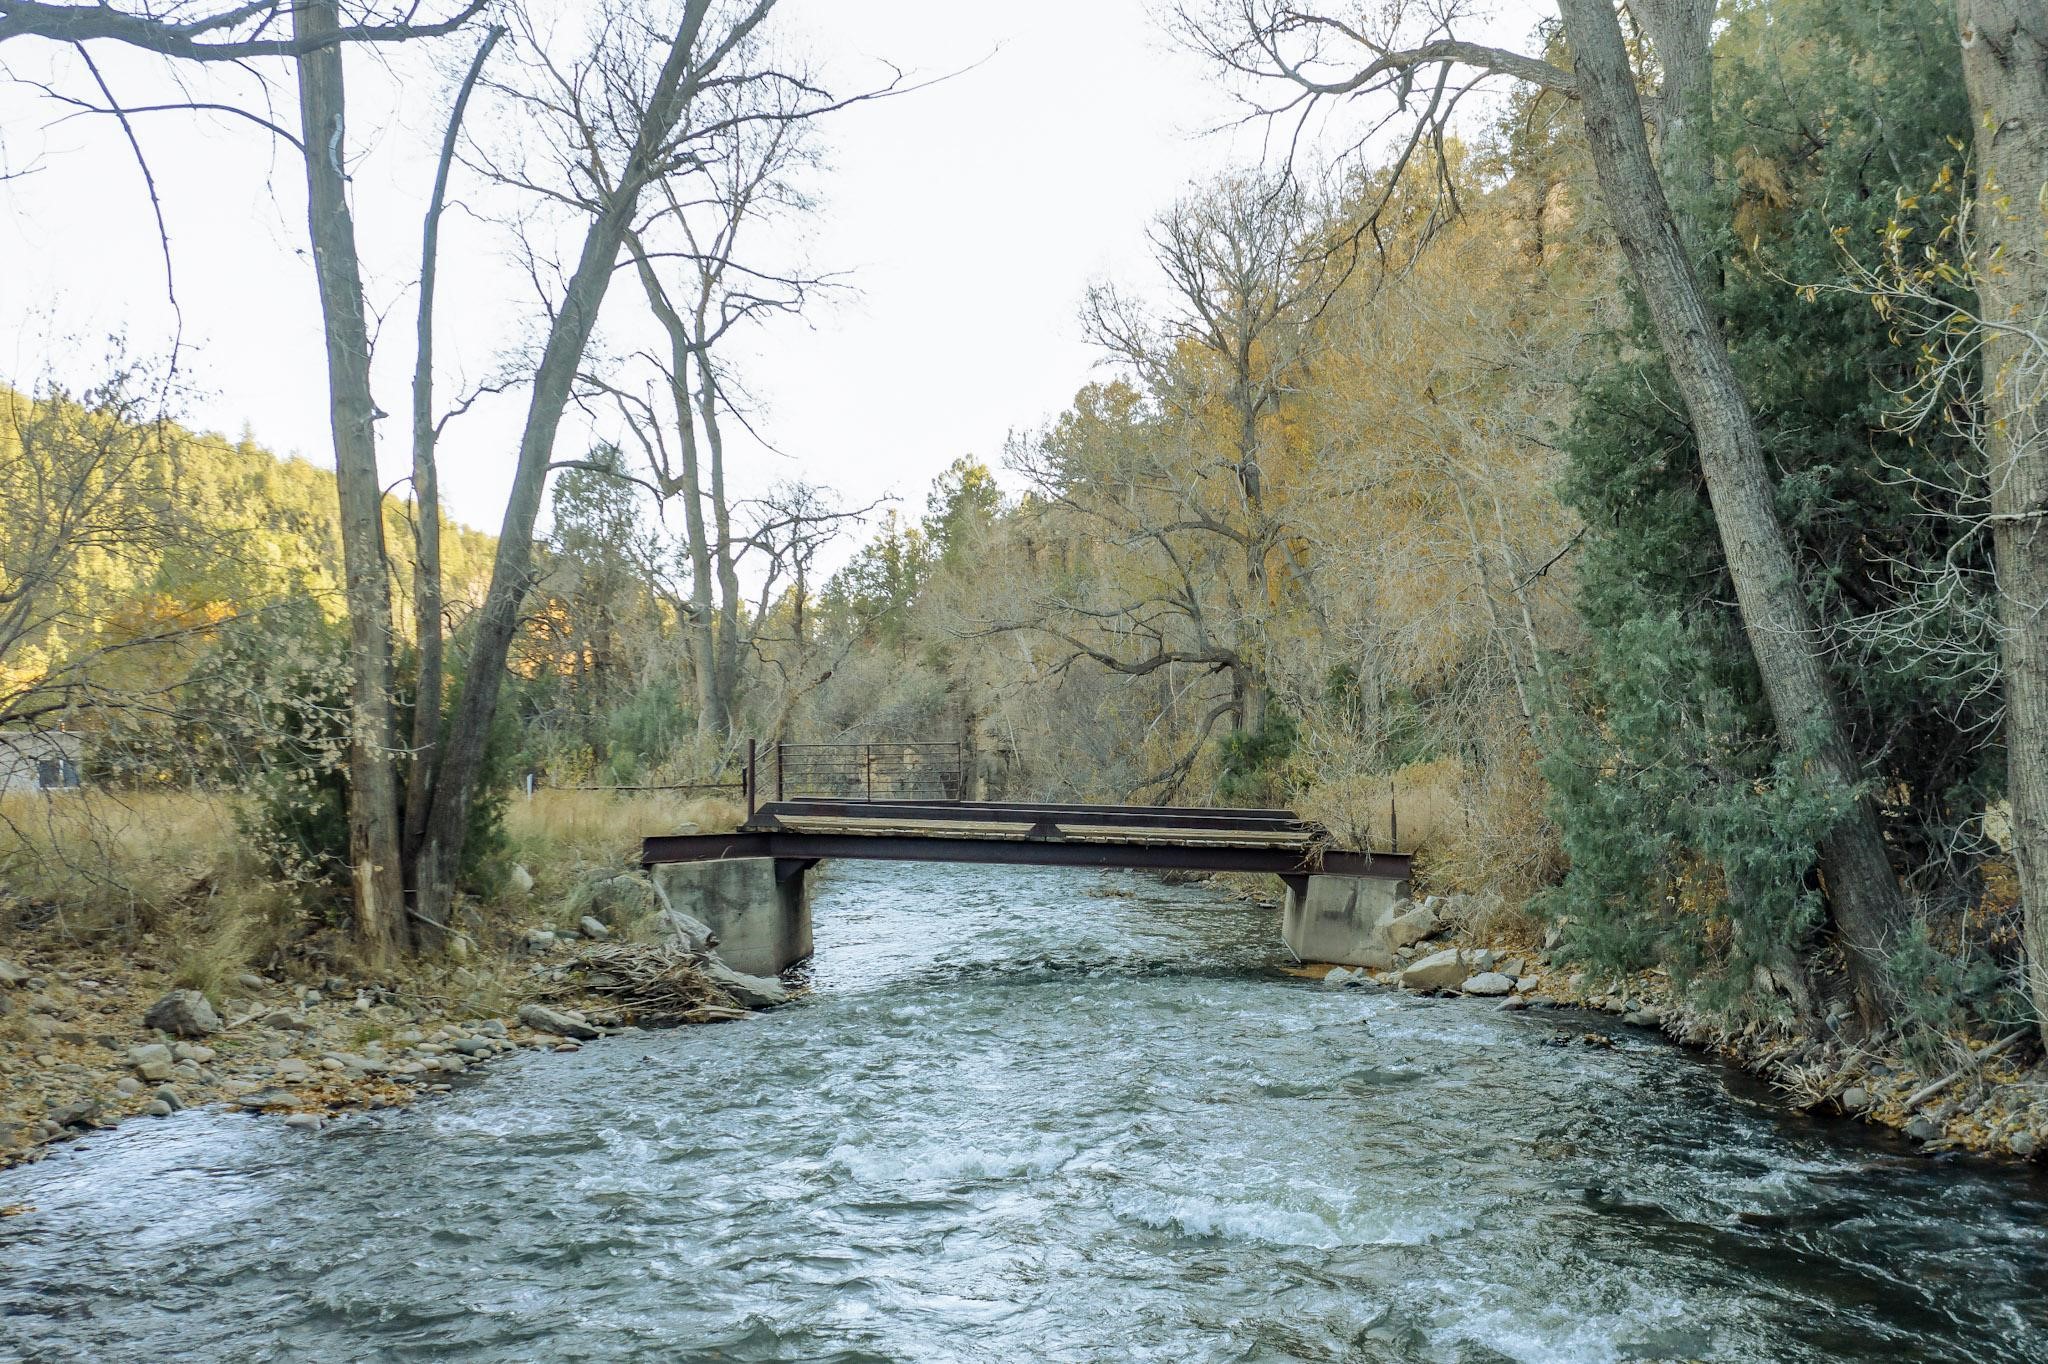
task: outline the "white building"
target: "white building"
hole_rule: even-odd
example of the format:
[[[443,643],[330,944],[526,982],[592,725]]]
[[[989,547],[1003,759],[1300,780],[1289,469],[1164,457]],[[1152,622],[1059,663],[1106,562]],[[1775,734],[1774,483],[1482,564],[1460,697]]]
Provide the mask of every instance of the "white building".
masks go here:
[[[64,731],[39,729],[0,730],[0,794],[23,792],[72,790],[80,786],[81,736]]]

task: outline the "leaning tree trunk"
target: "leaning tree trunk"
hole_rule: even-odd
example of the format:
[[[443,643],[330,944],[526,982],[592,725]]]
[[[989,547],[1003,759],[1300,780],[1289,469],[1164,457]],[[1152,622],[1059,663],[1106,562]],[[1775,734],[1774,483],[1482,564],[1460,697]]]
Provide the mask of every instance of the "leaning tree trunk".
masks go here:
[[[687,0],[680,25],[649,93],[631,151],[613,189],[588,228],[541,353],[485,601],[475,616],[473,641],[462,694],[444,742],[428,820],[420,848],[416,900],[424,914],[444,922],[453,872],[458,868],[500,694],[500,685],[533,575],[533,533],[559,426],[587,345],[644,190],[666,162],[680,117],[727,54],[746,40],[770,10],[770,0],[758,0],[696,67],[691,62],[710,7],[709,0]]]
[[[298,58],[301,115],[307,171],[309,228],[324,323],[350,637],[351,683],[349,766],[350,857],[356,939],[369,965],[383,965],[406,941],[391,689],[391,610],[374,435],[369,352],[359,265],[342,161],[345,129],[341,46],[329,44]],[[338,25],[336,0],[306,0],[293,10],[295,33],[303,39],[334,32]]]
[[[1997,582],[2012,839],[2021,897],[2029,989],[2044,1035],[2048,1038],[2048,410],[2048,354],[2043,354],[2043,329],[2048,320],[2048,73],[2048,10],[2035,0],[1957,0],[1964,74],[1975,118],[1978,173],[1976,234],[1978,259],[1997,262],[1980,279],[1980,311],[1990,326],[1983,354],[1990,503]]]
[[[1849,791],[1863,782],[1824,668],[1819,642],[1772,499],[1772,487],[1755,424],[1676,227],[1649,151],[1634,77],[1611,0],[1559,0],[1596,174],[1610,220],[1651,316],[1667,364],[1686,404],[1741,616],[1781,742],[1787,750],[1808,754],[1816,776]],[[1831,913],[1848,953],[1860,1012],[1866,1024],[1880,1022],[1888,1002],[1882,966],[1908,910],[1889,862],[1874,803],[1860,796],[1823,838],[1819,852]]]

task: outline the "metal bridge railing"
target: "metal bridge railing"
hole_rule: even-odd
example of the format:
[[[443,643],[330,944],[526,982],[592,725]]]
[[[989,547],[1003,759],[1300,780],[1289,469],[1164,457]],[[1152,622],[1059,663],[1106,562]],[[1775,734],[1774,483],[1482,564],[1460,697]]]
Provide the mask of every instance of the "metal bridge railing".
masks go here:
[[[965,798],[968,785],[966,745],[956,742],[773,743],[765,746],[749,740],[746,770],[748,812],[771,800],[900,801],[958,801]]]

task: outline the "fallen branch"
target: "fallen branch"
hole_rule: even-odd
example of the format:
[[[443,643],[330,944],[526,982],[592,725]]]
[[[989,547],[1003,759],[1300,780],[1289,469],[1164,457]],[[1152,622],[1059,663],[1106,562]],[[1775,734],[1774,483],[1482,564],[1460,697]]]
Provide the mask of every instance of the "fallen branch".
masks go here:
[[[2031,1034],[2029,1030],[2021,1030],[1973,1054],[1964,1064],[1948,1075],[1927,1085],[1907,1098],[1904,1106],[1907,1111],[1914,1110],[1955,1083]]]

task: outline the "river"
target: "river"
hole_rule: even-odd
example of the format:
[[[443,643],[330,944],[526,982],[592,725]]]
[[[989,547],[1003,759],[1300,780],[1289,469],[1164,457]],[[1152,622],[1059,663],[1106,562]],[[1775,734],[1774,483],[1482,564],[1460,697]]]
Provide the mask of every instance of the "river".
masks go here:
[[[1282,975],[1275,919],[1200,887],[1088,872],[846,864],[818,884],[814,992],[803,1004],[744,1023],[643,1034],[497,1062],[448,1098],[302,1135],[271,1121],[213,1111],[126,1125],[0,1175],[0,1200],[36,1209],[0,1223],[0,1359],[11,1361],[1281,1361],[2048,1361],[2048,1184],[2019,1169],[1917,1157],[1849,1125],[1788,1116],[1742,1076],[1600,1019],[1322,986]]]

